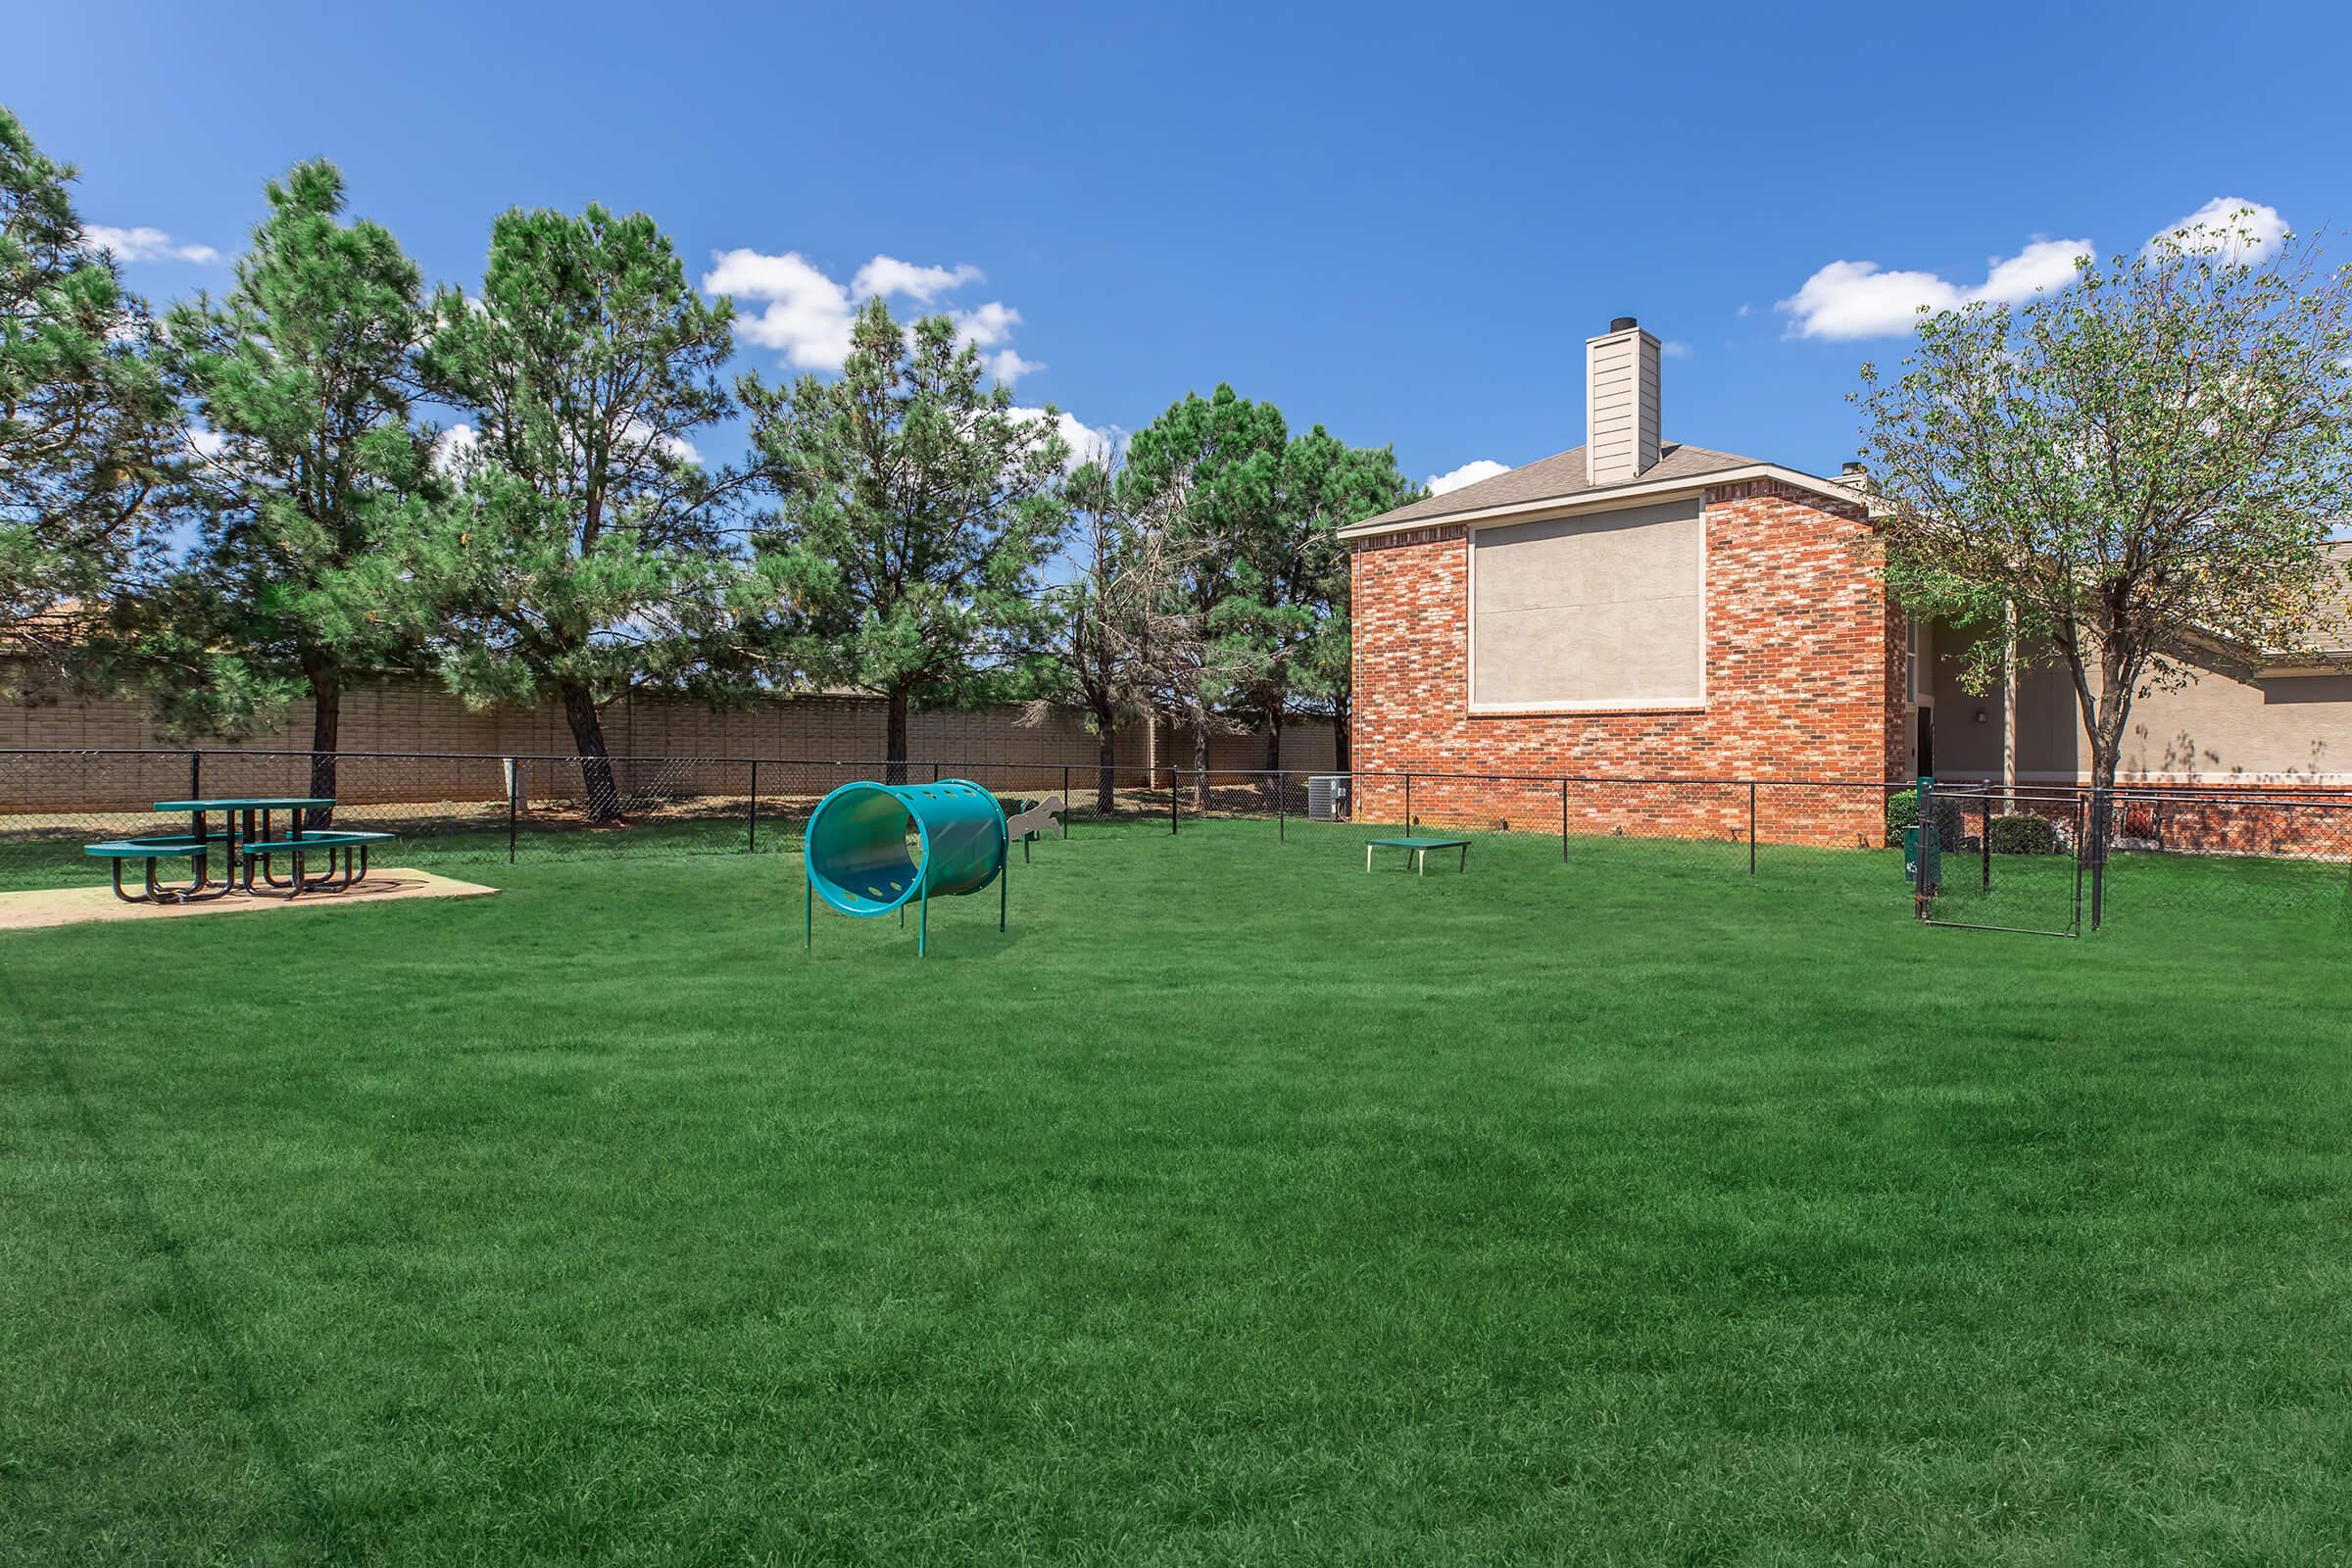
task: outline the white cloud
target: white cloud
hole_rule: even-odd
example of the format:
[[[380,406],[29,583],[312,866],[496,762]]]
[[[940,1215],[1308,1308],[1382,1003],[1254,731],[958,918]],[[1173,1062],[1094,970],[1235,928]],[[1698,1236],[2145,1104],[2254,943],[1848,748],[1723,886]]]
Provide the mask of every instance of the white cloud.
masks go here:
[[[1012,328],[1021,322],[1020,313],[999,302],[988,302],[971,311],[951,311],[951,318],[956,322],[958,341],[985,348],[995,346],[1008,338]]]
[[[1691,352],[1688,343],[1678,340],[1665,340],[1661,346],[1661,356],[1667,358],[1687,358]]]
[[[648,442],[677,462],[701,466],[704,460],[698,449],[687,439],[673,434],[658,434],[642,418],[632,418],[622,428],[621,437],[625,442]]]
[[[216,264],[221,260],[220,253],[213,247],[199,243],[175,241],[167,231],[147,226],[125,228],[89,223],[82,228],[83,237],[91,244],[108,251],[121,263],[174,261],[203,265]]]
[[[995,380],[1008,387],[1014,384],[1020,375],[1046,368],[1042,363],[1024,359],[1014,350],[1007,348],[986,357],[985,363],[990,373]]]
[[[461,422],[452,425],[441,432],[434,444],[431,460],[435,470],[447,474],[462,473],[479,447],[478,432],[469,424]]]
[[[1475,460],[1446,473],[1430,475],[1425,481],[1425,486],[1434,495],[1442,495],[1509,471],[1509,466],[1490,460]]]
[[[1838,260],[1819,269],[1792,297],[1778,302],[1775,309],[1792,316],[1790,336],[1845,340],[1909,332],[1920,309],[1948,310],[1973,301],[2017,302],[2039,290],[2061,287],[2074,276],[2076,258],[2093,252],[2089,239],[2034,240],[2011,258],[1990,257],[1985,281],[1966,287],[1925,270],[1882,270],[1875,262]]]
[[[1984,281],[1968,286],[1923,270],[1883,270],[1874,262],[1838,260],[1816,270],[1791,297],[1778,302],[1776,309],[1791,317],[1790,336],[1846,340],[1909,332],[1920,309],[1948,310],[1975,301],[2019,302],[2037,292],[2062,288],[2075,276],[2075,260],[2094,250],[2088,238],[2031,241],[2016,256],[1990,258]],[[2167,226],[2148,242],[2181,234],[2194,246],[2200,234],[2225,237],[2222,253],[2236,261],[2252,247],[2276,246],[2289,233],[2287,223],[2276,208],[2235,196],[2219,196]]]
[[[776,350],[797,368],[838,370],[849,352],[854,309],[849,291],[795,252],[768,256],[749,249],[737,249],[716,254],[714,267],[701,281],[705,292],[765,303],[760,314],[741,318],[740,330],[751,342]]]
[[[750,342],[778,351],[796,369],[839,370],[848,354],[856,312],[867,300],[878,297],[902,299],[928,309],[961,287],[984,280],[984,274],[972,265],[937,268],[878,254],[858,269],[846,286],[796,251],[771,255],[742,247],[714,254],[714,265],[701,282],[706,293],[731,295],[748,313],[739,318],[739,331]],[[1009,339],[1022,320],[1019,312],[1000,300],[968,308],[947,307],[960,343],[995,352],[987,360],[995,378],[1008,385],[1022,374],[1044,368],[1010,350]]]
[[[2076,277],[2078,261],[2093,254],[2094,247],[2089,239],[2071,240],[2037,240],[2028,244],[2017,256],[2006,260],[1992,258],[1986,281],[1969,292],[1968,299],[2015,302],[2040,291],[2062,289]]]
[[[2150,250],[2161,239],[2184,233],[2183,240],[2192,247],[2223,236],[2222,251],[2231,261],[2239,260],[2251,249],[2263,247],[2276,248],[2289,232],[2286,221],[2276,208],[2239,197],[2226,196],[2213,198],[2194,212],[2169,224],[2149,241]]]
[[[1098,428],[1087,425],[1065,411],[1055,411],[1054,426],[1070,450],[1064,467],[1073,471],[1088,462],[1108,463],[1123,453],[1128,442],[1128,432],[1116,425]],[[1009,411],[1014,417],[1026,420],[1043,419],[1046,412],[1043,408],[1016,406]]]
[[[911,264],[879,254],[856,272],[850,290],[862,299],[882,295],[900,295],[928,305],[940,294],[969,283],[983,280],[983,273],[975,267],[963,264],[951,269]]]
[[[185,443],[189,452],[201,466],[217,459],[226,446],[227,437],[222,433],[201,425],[192,425],[185,431]]]

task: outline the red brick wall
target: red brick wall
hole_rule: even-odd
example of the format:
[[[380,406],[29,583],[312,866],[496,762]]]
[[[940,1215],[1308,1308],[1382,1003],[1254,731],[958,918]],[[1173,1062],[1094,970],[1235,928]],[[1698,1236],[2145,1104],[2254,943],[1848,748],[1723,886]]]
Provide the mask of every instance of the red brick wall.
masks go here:
[[[1480,715],[1468,711],[1466,536],[1456,525],[1358,541],[1351,556],[1357,767],[1372,773],[1512,773],[1609,777],[1808,778],[1876,783],[1899,774],[1902,765],[1903,628],[1870,564],[1873,540],[1860,508],[1769,481],[1751,481],[1708,490],[1702,510],[1706,543],[1706,707],[1702,710]],[[1643,791],[1642,825],[1654,829],[1679,812],[1696,837],[1732,833],[1731,806],[1694,789],[1680,796]],[[1848,845],[1883,832],[1875,799],[1857,792],[1854,807],[1799,836]],[[1491,810],[1460,789],[1434,794],[1417,779],[1414,804],[1462,817],[1524,811],[1526,789],[1507,789]],[[1375,820],[1401,814],[1400,789],[1372,778],[1359,785],[1360,810]]]
[[[2352,791],[2327,788],[2300,790],[2251,789],[2239,792],[2201,790],[2193,797],[2171,794],[2134,797],[2128,788],[2119,791],[2114,832],[2123,840],[2180,853],[2334,859],[2352,858]]]

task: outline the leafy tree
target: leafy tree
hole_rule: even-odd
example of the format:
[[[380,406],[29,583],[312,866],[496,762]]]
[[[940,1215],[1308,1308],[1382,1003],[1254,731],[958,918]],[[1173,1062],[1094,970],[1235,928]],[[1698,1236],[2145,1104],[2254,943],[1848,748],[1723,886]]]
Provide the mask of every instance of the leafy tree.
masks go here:
[[[1068,522],[1060,488],[1068,448],[1055,430],[1055,412],[1019,410],[1004,385],[984,386],[977,348],[958,344],[952,319],[932,316],[904,330],[878,298],[860,311],[841,376],[831,381],[805,375],[789,388],[767,389],[748,375],[740,384],[760,470],[779,498],[775,511],[754,537],[761,577],[787,614],[778,618],[772,655],[790,675],[876,694],[887,704],[886,755],[894,778],[903,775],[911,707],[969,705],[1012,693],[1015,673],[1037,654],[1049,622],[1037,593],[1040,569],[1058,546]]]
[[[1337,529],[1418,499],[1424,493],[1397,469],[1392,448],[1348,448],[1319,425],[1290,441],[1285,454],[1283,486],[1286,553],[1281,569],[1269,577],[1303,613],[1296,640],[1279,650],[1286,696],[1297,694],[1326,710],[1333,719],[1337,767],[1349,767],[1352,683],[1348,556]],[[1270,737],[1268,767],[1280,768],[1279,726]]]
[[[1174,589],[1175,610],[1190,617],[1196,654],[1188,667],[1171,671],[1166,696],[1170,710],[1190,724],[1193,734],[1196,801],[1207,805],[1209,734],[1228,723],[1225,708],[1268,700],[1275,648],[1296,624],[1270,602],[1268,560],[1277,553],[1268,541],[1280,531],[1287,431],[1279,409],[1240,398],[1230,385],[1220,384],[1208,399],[1190,393],[1134,435],[1123,482],[1133,506],[1167,492],[1179,498],[1171,532],[1185,548],[1185,567]]]
[[[591,819],[612,820],[621,809],[601,722],[602,706],[637,685],[712,679],[736,566],[727,512],[749,476],[702,465],[692,436],[733,412],[716,372],[732,352],[731,304],[706,302],[690,286],[670,243],[644,214],[617,217],[593,204],[580,216],[514,209],[495,220],[481,296],[442,290],[421,361],[430,386],[473,422],[457,498],[419,528],[407,563],[434,604],[431,628],[450,687],[472,703],[560,697],[580,758]]]
[[[155,328],[142,303],[122,289],[113,258],[87,239],[70,197],[74,171],[42,155],[16,116],[0,108],[0,627],[16,642],[63,659],[74,639],[74,620],[57,613],[72,602],[107,599],[157,558],[159,524],[150,506],[182,454],[182,417],[154,362]]]
[[[334,796],[340,700],[355,678],[416,664],[417,651],[402,634],[415,618],[411,581],[399,568],[396,550],[432,488],[430,433],[413,425],[414,355],[428,320],[419,271],[386,229],[370,221],[343,222],[344,181],[331,164],[312,161],[268,186],[270,215],[255,229],[232,289],[218,303],[202,297],[170,313],[168,364],[219,444],[189,477],[187,492],[204,523],[200,544],[150,620],[148,648],[168,652],[167,711],[183,731],[233,731],[303,694],[314,704],[310,793]]]
[[[1054,617],[1040,697],[1032,703],[1026,721],[1041,722],[1055,706],[1078,708],[1099,738],[1097,808],[1107,814],[1115,807],[1115,732],[1121,725],[1151,716],[1155,700],[1179,673],[1198,665],[1197,630],[1177,591],[1189,567],[1188,549],[1169,524],[1183,498],[1176,488],[1141,495],[1122,485],[1116,461],[1087,463],[1073,473],[1065,491],[1078,519],[1070,555],[1074,575],[1043,596]]]
[[[1986,303],[1923,316],[1917,346],[1893,379],[1863,368],[1867,447],[1886,505],[1882,523],[1887,583],[1909,612],[1983,630],[1966,674],[1979,690],[1990,684],[2005,658],[2055,660],[2069,671],[2091,746],[2093,784],[2112,786],[2133,697],[2190,677],[2173,654],[2199,642],[2272,651],[2294,641],[2332,583],[2328,531],[2352,502],[2352,272],[2322,272],[2304,241],[2263,246],[2241,219],[2227,229],[2180,229],[2102,268],[2083,261],[2072,285],[2012,309]]]

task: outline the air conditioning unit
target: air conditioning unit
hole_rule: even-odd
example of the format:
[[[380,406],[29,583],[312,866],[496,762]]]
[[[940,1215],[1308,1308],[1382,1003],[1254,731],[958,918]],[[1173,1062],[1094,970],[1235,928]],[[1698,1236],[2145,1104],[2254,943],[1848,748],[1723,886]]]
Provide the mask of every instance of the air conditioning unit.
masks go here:
[[[1310,820],[1341,821],[1348,819],[1350,775],[1345,774],[1309,775],[1307,782],[1307,814]]]

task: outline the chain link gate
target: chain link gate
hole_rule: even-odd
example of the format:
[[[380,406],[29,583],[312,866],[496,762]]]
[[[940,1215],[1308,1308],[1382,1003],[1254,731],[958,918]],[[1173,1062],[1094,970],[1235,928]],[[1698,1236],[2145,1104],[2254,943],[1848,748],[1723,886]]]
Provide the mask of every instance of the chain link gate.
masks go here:
[[[1917,823],[1904,830],[1904,861],[1916,916],[1923,923],[1957,928],[2079,938],[2082,931],[2086,867],[2092,856],[2091,805],[2078,792],[1973,784],[1940,786],[1924,777],[1917,784]]]

